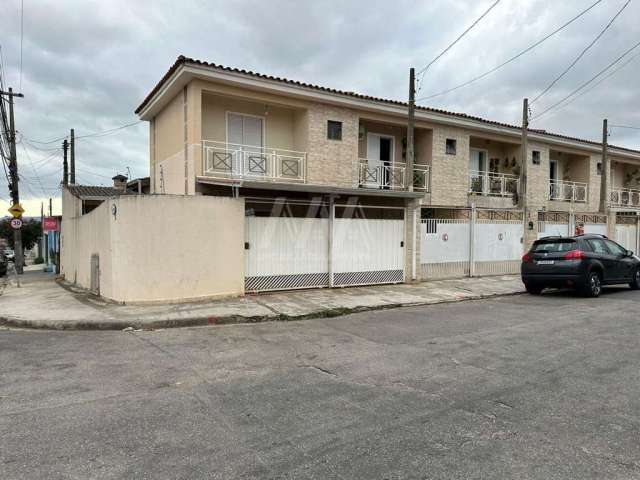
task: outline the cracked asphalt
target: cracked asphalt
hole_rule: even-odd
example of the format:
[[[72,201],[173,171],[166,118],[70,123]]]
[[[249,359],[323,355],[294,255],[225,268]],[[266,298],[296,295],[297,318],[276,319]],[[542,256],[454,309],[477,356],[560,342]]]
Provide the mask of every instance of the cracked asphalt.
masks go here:
[[[640,292],[609,288],[600,299],[586,299],[560,291],[539,297],[523,296],[361,313],[329,319],[137,332],[60,332],[0,329],[0,479],[13,479],[537,479],[640,479]]]

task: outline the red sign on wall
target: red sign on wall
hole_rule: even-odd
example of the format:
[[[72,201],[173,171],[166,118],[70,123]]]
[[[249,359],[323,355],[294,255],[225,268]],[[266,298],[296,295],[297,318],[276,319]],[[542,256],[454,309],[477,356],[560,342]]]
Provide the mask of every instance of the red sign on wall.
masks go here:
[[[43,221],[43,230],[46,231],[59,231],[59,225],[58,218],[54,217],[45,217]]]

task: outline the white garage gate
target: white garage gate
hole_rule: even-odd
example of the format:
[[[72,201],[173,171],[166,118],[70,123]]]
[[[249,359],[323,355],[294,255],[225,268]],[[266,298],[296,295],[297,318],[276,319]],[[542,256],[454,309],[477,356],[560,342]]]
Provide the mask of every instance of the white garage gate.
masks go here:
[[[250,208],[254,204],[249,203],[245,222],[245,292],[253,292],[291,289],[348,286],[403,282],[405,257],[404,238],[404,208],[316,205],[261,204],[261,208]]]

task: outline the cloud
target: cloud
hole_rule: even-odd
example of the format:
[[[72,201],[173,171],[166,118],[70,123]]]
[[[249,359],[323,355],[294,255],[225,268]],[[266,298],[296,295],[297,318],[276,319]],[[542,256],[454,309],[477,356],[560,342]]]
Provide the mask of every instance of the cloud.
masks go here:
[[[135,122],[134,110],[179,54],[266,73],[387,98],[406,99],[408,67],[422,68],[488,7],[489,1],[460,0],[421,2],[407,0],[385,1],[331,1],[257,0],[176,2],[167,0],[149,1],[26,0],[25,5],[22,86],[25,97],[16,103],[16,120],[19,131],[30,140],[51,140],[66,135],[72,126],[78,136]],[[456,92],[427,101],[427,105],[512,123],[520,122],[522,97],[534,98],[590,42],[625,1],[605,0],[575,23],[533,51],[490,76]],[[485,71],[538,40],[590,4],[583,0],[556,2],[533,0],[515,2],[504,0],[479,25],[426,73],[420,96],[449,88]],[[596,140],[600,139],[602,117],[616,124],[640,125],[638,78],[640,74],[640,58],[566,108],[533,123],[535,127]],[[78,178],[84,183],[109,184],[111,176],[129,167],[135,176],[148,175],[148,128],[143,124],[99,138],[79,140],[77,150]],[[559,84],[533,106],[534,114],[560,99],[640,39],[640,6],[632,2],[610,30]],[[31,155],[31,163],[19,147],[21,173],[24,179],[23,198],[34,200],[39,215],[40,200],[56,193],[62,170],[59,142],[25,144]],[[0,21],[0,35],[7,81],[17,89],[19,81],[20,39],[20,0],[5,0]],[[640,149],[638,131],[614,129],[611,142]],[[6,188],[1,190],[0,199],[8,196]]]

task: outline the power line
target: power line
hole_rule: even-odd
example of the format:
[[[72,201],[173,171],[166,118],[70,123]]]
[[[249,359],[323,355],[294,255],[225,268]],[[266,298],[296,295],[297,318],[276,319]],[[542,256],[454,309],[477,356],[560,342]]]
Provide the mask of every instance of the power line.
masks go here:
[[[563,78],[578,62],[595,43],[599,40],[626,8],[632,0],[627,0],[626,2],[598,34],[580,53],[566,69],[557,77],[540,93],[532,100],[530,102],[530,106],[553,88],[559,80]]]
[[[501,0],[497,0],[460,35],[448,46],[429,63],[421,70],[417,73],[419,77],[418,82],[421,82],[429,67],[435,63],[439,59],[443,56],[454,46],[468,33],[495,7],[499,4]],[[421,88],[421,85],[418,89],[418,92]]]
[[[76,141],[78,139],[94,137],[100,137],[108,135],[113,132],[117,131],[137,125],[143,122],[143,120],[138,120],[138,121],[127,124],[121,126],[99,132],[97,132],[90,134],[78,136],[75,137]]]
[[[22,91],[22,83],[23,61],[23,48],[24,26],[24,0],[21,0],[21,27],[20,50],[20,63],[19,86],[19,90]]]
[[[597,5],[602,2],[602,0],[598,0],[558,28],[541,39],[517,54],[493,68],[484,73],[473,78],[461,84],[446,90],[427,96],[417,99],[417,101],[427,100],[433,98],[447,94],[469,85],[479,80],[484,78],[524,55],[549,39],[587,13]]]
[[[138,120],[138,121],[130,123],[117,127],[101,131],[75,137],[76,140],[83,138],[99,137],[106,136],[117,131],[137,125],[143,122],[143,120]],[[60,137],[50,140],[42,141],[44,140],[37,140],[26,137],[23,137],[29,142],[37,143],[43,145],[48,145],[69,138],[69,134],[64,136]]]
[[[557,113],[571,104],[586,94],[592,91],[609,78],[614,75],[620,70],[633,61],[639,57],[640,57],[640,53],[638,53],[610,72],[605,76],[589,88],[583,91],[579,94],[571,99],[563,105],[559,107],[551,113]]]
[[[566,100],[571,97],[590,84],[613,66],[616,64],[631,52],[640,46],[640,41],[633,46],[599,72],[594,76],[557,102],[552,105],[539,114],[533,117],[532,119],[536,119],[540,117],[564,102]]]
[[[618,128],[625,129],[640,130],[640,127],[631,126],[623,125],[609,125],[610,128]]]

